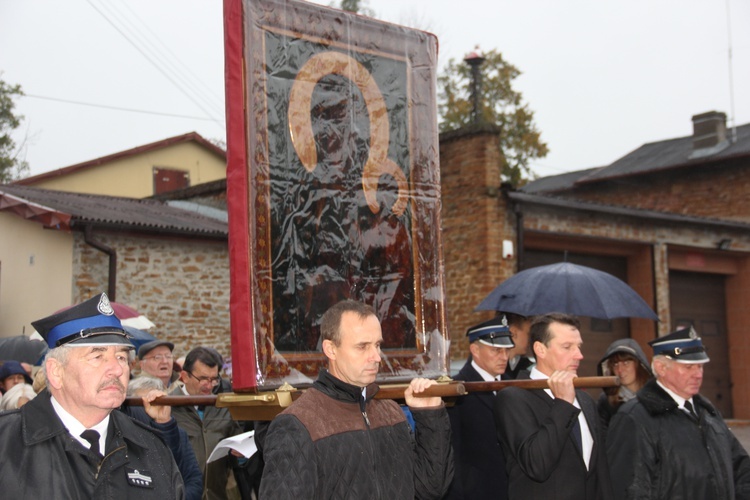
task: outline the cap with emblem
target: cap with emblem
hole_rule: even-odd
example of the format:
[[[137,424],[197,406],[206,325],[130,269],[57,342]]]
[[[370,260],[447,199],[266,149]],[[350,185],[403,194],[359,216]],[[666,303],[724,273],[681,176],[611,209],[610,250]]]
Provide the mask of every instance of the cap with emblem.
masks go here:
[[[32,322],[32,324],[39,334],[44,338],[51,349],[64,345],[79,347],[87,346],[122,345],[133,346],[115,313],[106,294],[102,293],[82,303],[65,309],[45,318]]]
[[[506,317],[503,315],[471,327],[467,331],[467,335],[470,343],[477,341],[490,346],[502,348],[511,348],[515,346],[511,338],[511,334]]]
[[[652,347],[654,356],[659,355],[666,356],[680,363],[693,364],[707,363],[709,360],[701,340],[692,326],[678,330],[663,337],[650,341],[649,344]]]

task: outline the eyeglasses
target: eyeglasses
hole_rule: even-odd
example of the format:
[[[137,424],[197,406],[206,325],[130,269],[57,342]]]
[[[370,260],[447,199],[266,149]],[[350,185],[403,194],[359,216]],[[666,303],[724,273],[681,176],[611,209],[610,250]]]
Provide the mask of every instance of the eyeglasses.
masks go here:
[[[158,354],[160,355],[156,355],[149,357],[144,357],[143,360],[154,360],[158,362],[167,361],[172,361],[173,359],[173,355],[169,354],[170,355]]]
[[[208,377],[204,376],[198,377],[192,374],[190,371],[184,370],[189,375],[194,378],[201,384],[207,383],[208,382],[212,386],[216,386],[220,383],[221,377]]]

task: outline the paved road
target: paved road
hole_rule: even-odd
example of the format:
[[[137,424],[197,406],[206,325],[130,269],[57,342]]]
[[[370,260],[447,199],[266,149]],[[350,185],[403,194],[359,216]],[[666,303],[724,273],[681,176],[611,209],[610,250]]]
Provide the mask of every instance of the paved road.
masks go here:
[[[750,453],[750,420],[727,420],[727,423],[730,428],[735,434],[740,442],[742,443],[746,450]]]

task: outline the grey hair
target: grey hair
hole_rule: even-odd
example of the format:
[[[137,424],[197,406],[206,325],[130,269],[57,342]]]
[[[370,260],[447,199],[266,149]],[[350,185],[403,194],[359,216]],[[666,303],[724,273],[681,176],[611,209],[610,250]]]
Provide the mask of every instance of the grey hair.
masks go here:
[[[127,391],[127,396],[136,396],[138,391],[145,390],[156,390],[163,391],[165,390],[163,382],[160,379],[153,377],[141,375],[129,381]]]
[[[54,359],[63,366],[67,364],[70,357],[72,347],[67,345],[62,345],[49,350],[45,356],[43,366],[42,364],[45,375],[47,379],[46,364],[47,359]]]
[[[653,374],[654,378],[658,379],[659,377],[656,369],[655,368],[655,362],[660,361],[667,365],[675,360],[665,355],[659,354],[653,356],[651,363],[651,370]]]

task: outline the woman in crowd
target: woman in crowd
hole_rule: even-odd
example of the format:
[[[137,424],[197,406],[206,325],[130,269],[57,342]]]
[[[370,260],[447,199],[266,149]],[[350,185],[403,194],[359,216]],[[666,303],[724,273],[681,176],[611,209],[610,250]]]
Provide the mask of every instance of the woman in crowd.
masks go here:
[[[598,376],[617,376],[620,380],[620,387],[605,388],[598,402],[598,409],[603,431],[605,434],[612,417],[624,403],[634,398],[638,390],[653,376],[645,354],[637,342],[629,338],[614,341],[609,347],[597,366]]]
[[[0,388],[3,393],[2,398],[0,398],[0,411],[16,409],[19,408],[37,395],[31,387],[32,380],[25,367],[18,361],[10,360],[4,362],[0,368]]]

